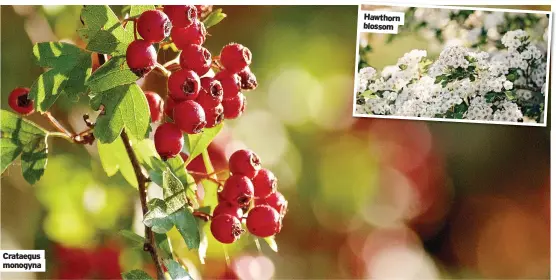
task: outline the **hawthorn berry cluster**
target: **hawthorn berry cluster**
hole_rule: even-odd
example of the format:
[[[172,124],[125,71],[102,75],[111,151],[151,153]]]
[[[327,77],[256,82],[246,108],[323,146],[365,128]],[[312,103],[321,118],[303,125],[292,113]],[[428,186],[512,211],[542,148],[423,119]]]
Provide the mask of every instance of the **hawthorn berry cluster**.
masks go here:
[[[155,132],[155,146],[161,157],[165,159],[177,156],[183,147],[183,134],[197,134],[205,128],[212,128],[226,119],[236,119],[245,111],[246,99],[241,90],[254,90],[257,85],[256,77],[249,68],[252,58],[250,50],[241,44],[231,43],[223,47],[218,57],[213,58],[211,52],[203,46],[207,33],[203,22],[198,19],[204,8],[191,5],[180,6],[164,6],[163,10],[151,10],[143,12],[136,21],[136,28],[142,39],[135,40],[128,47],[126,53],[127,64],[134,73],[141,77],[158,67],[156,50],[153,44],[161,42],[170,36],[173,43],[180,50],[178,67],[170,72],[167,83],[168,95],[166,102],[151,92],[147,93],[152,122],[163,120],[163,112],[171,121],[160,125]],[[213,66],[219,71],[215,74],[210,70]]]
[[[270,170],[262,168],[260,158],[253,152],[249,150],[238,150],[229,157],[229,169],[231,174],[225,182],[223,188],[218,194],[218,204],[214,209],[210,228],[213,235],[219,242],[229,244],[238,240],[243,232],[242,223],[244,221],[249,232],[254,235],[263,238],[272,236],[280,232],[282,227],[282,221],[287,211],[287,201],[281,193],[277,191],[277,178]]]

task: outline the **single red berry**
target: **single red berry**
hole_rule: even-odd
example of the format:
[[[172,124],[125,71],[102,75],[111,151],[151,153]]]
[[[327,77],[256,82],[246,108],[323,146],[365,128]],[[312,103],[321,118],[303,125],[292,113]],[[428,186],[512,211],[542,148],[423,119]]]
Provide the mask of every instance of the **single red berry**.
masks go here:
[[[228,202],[234,206],[241,207],[249,205],[253,198],[254,193],[254,189],[253,185],[251,181],[248,177],[241,175],[232,175],[227,179],[221,192],[222,199]]]
[[[189,69],[194,71],[200,76],[206,74],[210,69],[212,62],[212,57],[210,51],[203,47],[199,45],[192,45],[184,46],[180,55],[179,60],[180,65],[182,69]]]
[[[163,115],[164,102],[161,97],[157,93],[150,91],[145,91],[145,96],[146,96],[149,107],[151,119],[151,122],[157,122],[161,120]]]
[[[217,106],[222,103],[223,97],[223,89],[221,83],[213,78],[209,77],[204,77],[200,79],[201,83],[201,89],[198,96],[196,100],[203,108],[212,108]]]
[[[267,205],[277,210],[281,217],[285,216],[285,215],[287,211],[288,202],[285,198],[280,192],[277,191],[265,198],[260,198],[255,200],[255,205]]]
[[[187,27],[193,23],[197,18],[197,10],[195,6],[191,5],[164,5],[163,11],[168,17],[172,23],[174,28],[180,28]]]
[[[246,67],[238,73],[239,78],[240,76],[241,84],[241,89],[244,90],[255,90],[258,84],[256,78],[256,77],[251,71],[249,67]]]
[[[235,175],[242,175],[247,177],[251,179],[255,177],[257,173],[261,168],[261,162],[259,157],[253,152],[245,149],[235,151],[230,157],[229,160],[229,168],[231,173]]]
[[[184,142],[183,134],[177,126],[172,123],[164,123],[156,129],[154,137],[155,147],[158,153],[164,161],[165,159],[171,158],[179,154],[183,148]]]
[[[236,241],[243,232],[240,221],[235,217],[230,215],[225,214],[213,217],[210,226],[211,232],[217,241],[226,244],[230,244]]]
[[[239,76],[238,75],[225,70],[224,70],[217,73],[214,78],[220,81],[222,85],[224,94],[223,98],[226,99],[232,98],[237,96],[240,92],[241,86],[241,80]]]
[[[241,220],[241,219],[243,215],[243,211],[239,207],[231,205],[230,203],[224,202],[225,203],[220,203],[214,208],[213,215],[214,217],[219,216],[225,214],[230,215],[237,218]]]
[[[281,227],[281,219],[279,213],[273,208],[269,206],[265,205],[259,205],[251,209],[248,213],[246,224],[247,228],[251,234],[262,238],[267,237],[274,235],[280,231]]]
[[[196,134],[200,132],[206,125],[206,118],[205,113],[202,107],[196,102],[192,100],[189,100],[178,103],[174,109],[174,113],[173,117],[176,124],[182,131],[188,134]]]
[[[202,45],[205,41],[207,32],[203,23],[197,20],[195,20],[192,24],[187,27],[176,28],[172,28],[171,35],[173,41],[177,48],[181,50],[192,44]]]
[[[200,80],[198,75],[194,71],[186,69],[182,69],[172,73],[168,79],[168,88],[170,95],[170,97],[176,101],[192,100],[196,99],[199,93],[200,87]]]
[[[206,117],[207,124],[206,125],[207,128],[211,128],[214,127],[219,124],[224,120],[224,109],[222,105],[223,104],[219,104],[215,107],[211,108],[204,108]]]
[[[173,119],[173,111],[178,102],[174,101],[169,95],[166,101],[164,108],[164,112],[169,118]]]
[[[126,51],[126,60],[128,65],[132,72],[136,74],[138,77],[142,77],[151,71],[155,66],[157,62],[157,56],[156,49],[152,45],[152,44],[144,40],[136,40],[130,43]]]
[[[240,44],[235,43],[231,43],[223,47],[220,54],[220,61],[225,69],[233,73],[238,73],[244,68],[251,64],[252,54],[248,48]]]
[[[30,89],[23,87],[18,87],[13,90],[10,94],[8,99],[8,103],[11,108],[16,112],[22,115],[28,115],[34,112],[34,101],[29,98],[29,93]]]
[[[234,119],[240,117],[245,110],[247,103],[246,98],[241,92],[239,95],[233,98],[227,99],[222,100],[222,104],[224,108],[224,115],[225,119]]]
[[[254,186],[255,192],[255,198],[265,198],[277,191],[277,179],[273,173],[267,169],[263,168],[258,171],[256,175],[252,180]]]
[[[172,24],[170,20],[166,14],[160,11],[156,10],[149,10],[144,12],[143,12],[137,21],[137,30],[140,36],[146,41],[153,43],[159,42],[163,40],[170,35],[170,32],[172,28]]]

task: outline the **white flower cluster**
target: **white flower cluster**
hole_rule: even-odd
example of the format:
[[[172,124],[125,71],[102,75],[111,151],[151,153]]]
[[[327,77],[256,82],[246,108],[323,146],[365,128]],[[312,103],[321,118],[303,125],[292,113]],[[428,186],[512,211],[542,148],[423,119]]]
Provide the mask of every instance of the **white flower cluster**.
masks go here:
[[[546,63],[544,54],[529,42],[527,33],[521,30],[506,32],[501,41],[508,48],[494,53],[476,52],[461,46],[451,46],[444,49],[434,63],[427,63],[427,52],[423,50],[413,50],[399,59],[396,65],[387,66],[380,73],[371,67],[360,69],[358,91],[364,100],[357,105],[356,112],[362,114],[370,114],[420,117],[461,118],[476,120],[515,122],[523,120],[524,116],[516,101],[532,99],[533,93],[530,86],[535,86],[544,94],[546,78]]]

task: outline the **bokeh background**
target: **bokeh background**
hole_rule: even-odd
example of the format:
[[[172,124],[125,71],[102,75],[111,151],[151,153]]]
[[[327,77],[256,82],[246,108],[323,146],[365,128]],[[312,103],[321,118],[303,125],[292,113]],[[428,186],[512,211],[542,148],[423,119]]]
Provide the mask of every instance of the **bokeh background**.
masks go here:
[[[178,240],[172,245],[196,279],[235,278],[247,279],[292,278],[460,279],[464,278],[511,279],[544,279],[550,277],[550,242],[549,127],[531,127],[352,118],[357,6],[222,6],[228,17],[210,30],[205,46],[215,54],[227,43],[234,41],[248,46],[254,54],[252,69],[260,82],[257,90],[247,93],[248,103],[244,117],[229,122],[210,148],[226,157],[241,146],[253,149],[279,178],[279,189],[290,202],[282,231],[276,238],[280,250],[276,254],[262,241],[260,251],[251,238],[243,238],[239,244],[227,247],[231,264],[227,266],[223,246],[210,241],[206,264],[200,264],[195,252],[189,252]],[[120,229],[133,229],[141,233],[140,214],[136,192],[121,176],[107,177],[100,164],[95,146],[74,146],[62,140],[51,139],[47,172],[34,187],[24,181],[17,163],[6,171],[1,177],[1,245],[3,249],[46,249],[48,272],[35,274],[3,274],[7,278],[64,278],[68,279],[117,278],[120,272],[135,268],[152,269],[148,255],[128,246],[117,233]],[[33,63],[32,46],[35,42],[61,40],[83,45],[74,31],[80,27],[79,15],[81,6],[1,6],[1,109],[8,109],[7,96],[15,86],[30,86],[42,70]],[[81,117],[87,110],[87,101],[84,97],[78,104],[63,100],[54,105],[53,114],[74,131],[83,129]],[[165,81],[155,74],[140,81],[143,88],[165,94]],[[412,49],[421,43],[418,38],[408,38],[405,44]],[[48,123],[35,113],[30,119],[46,127]],[[173,58],[173,53],[159,54],[160,61]],[[113,7],[117,14],[123,7]]]

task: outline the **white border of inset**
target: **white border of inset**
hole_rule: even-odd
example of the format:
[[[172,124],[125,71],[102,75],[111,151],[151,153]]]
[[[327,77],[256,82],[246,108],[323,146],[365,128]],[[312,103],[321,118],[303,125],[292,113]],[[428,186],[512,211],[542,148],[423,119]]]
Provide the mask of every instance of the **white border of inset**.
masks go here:
[[[456,10],[476,10],[497,12],[543,14],[549,16],[547,50],[546,80],[545,84],[547,91],[545,94],[543,123],[537,123],[511,122],[489,121],[458,119],[431,118],[425,117],[412,117],[389,115],[378,115],[360,114],[356,113],[356,108],[358,81],[358,71],[359,57],[360,37],[362,32],[360,24],[357,27],[357,36],[354,71],[354,88],[352,110],[352,117],[406,120],[414,120],[429,121],[463,123],[509,125],[519,126],[542,127],[547,127],[548,123],[548,112],[551,108],[548,97],[552,90],[549,88],[550,76],[550,72],[552,41],[552,34],[553,18],[552,11],[538,11],[528,10],[506,9],[456,6],[426,5],[403,4],[397,3],[388,4],[380,3],[371,2],[358,5],[358,24],[362,11],[362,5],[393,7],[407,7]]]

